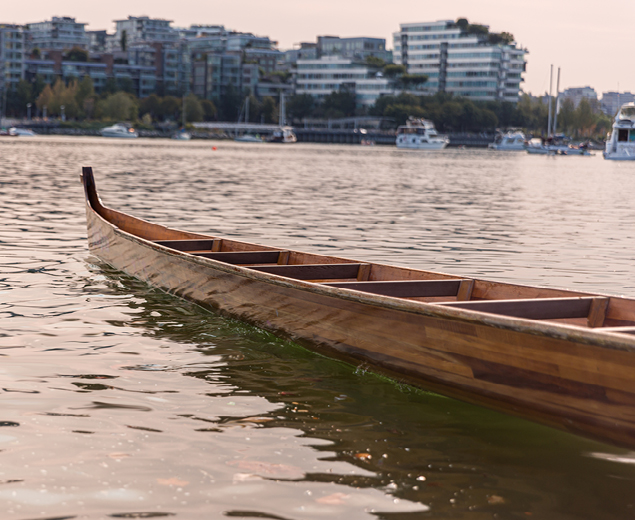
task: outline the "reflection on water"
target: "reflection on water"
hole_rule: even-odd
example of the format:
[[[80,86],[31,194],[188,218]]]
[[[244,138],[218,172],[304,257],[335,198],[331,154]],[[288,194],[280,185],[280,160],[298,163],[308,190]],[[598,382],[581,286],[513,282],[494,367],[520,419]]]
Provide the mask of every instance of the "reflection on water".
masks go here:
[[[632,165],[614,165],[597,158],[548,158],[453,150],[435,154],[403,153],[387,148],[215,144],[139,140],[133,144],[90,139],[51,138],[31,141],[0,141],[0,248],[0,363],[0,504],[8,519],[50,518],[249,517],[285,519],[324,518],[625,518],[634,514],[634,454],[405,386],[312,353],[252,327],[217,316],[118,273],[87,254],[79,166],[93,164],[105,204],[175,227],[236,236],[271,244],[479,276],[633,295]]]

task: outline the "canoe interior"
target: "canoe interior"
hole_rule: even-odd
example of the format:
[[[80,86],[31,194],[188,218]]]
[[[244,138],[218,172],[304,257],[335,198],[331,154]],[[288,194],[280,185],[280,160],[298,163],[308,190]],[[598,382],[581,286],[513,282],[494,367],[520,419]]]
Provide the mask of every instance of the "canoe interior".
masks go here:
[[[160,246],[186,254],[210,259],[288,278],[316,283],[347,290],[363,292],[407,300],[433,303],[486,313],[525,319],[561,323],[583,328],[592,328],[627,336],[635,336],[635,299],[591,294],[559,289],[535,287],[459,277],[441,273],[375,263],[361,262],[344,258],[294,251],[172,229],[145,221],[103,206],[97,194],[91,168],[85,168],[83,174],[87,200],[94,211],[111,224],[126,232]]]

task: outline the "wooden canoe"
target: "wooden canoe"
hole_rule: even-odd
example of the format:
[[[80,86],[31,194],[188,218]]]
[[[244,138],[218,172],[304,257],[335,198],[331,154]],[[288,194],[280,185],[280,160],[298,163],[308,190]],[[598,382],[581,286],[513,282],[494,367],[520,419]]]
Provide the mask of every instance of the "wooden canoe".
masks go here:
[[[91,168],[85,167],[82,174],[86,199],[88,244],[91,251],[108,264],[164,290],[271,331],[323,353],[347,360],[400,380],[450,396],[620,446],[635,448],[635,299],[495,282],[283,249],[172,229],[145,221],[105,207],[98,196]]]

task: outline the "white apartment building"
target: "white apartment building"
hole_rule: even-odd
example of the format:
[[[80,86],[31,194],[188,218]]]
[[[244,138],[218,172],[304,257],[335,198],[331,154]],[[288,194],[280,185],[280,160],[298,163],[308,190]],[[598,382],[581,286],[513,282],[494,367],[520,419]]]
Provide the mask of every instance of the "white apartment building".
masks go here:
[[[357,63],[352,60],[335,56],[325,56],[319,59],[301,59],[297,60],[296,85],[296,95],[308,94],[320,100],[335,91],[346,90],[355,93],[358,106],[372,106],[378,97],[394,93],[390,80],[377,75],[375,71],[363,64]]]
[[[400,31],[393,34],[394,42],[393,59],[395,63],[406,65],[408,74],[424,74],[428,76],[428,81],[424,86],[424,91],[430,95],[439,92],[446,92],[476,100],[493,100],[517,102],[520,94],[520,85],[523,80],[522,75],[526,68],[525,55],[528,51],[518,47],[516,43],[489,43],[487,34],[471,34],[460,27],[453,20],[442,20],[434,22],[400,24]]]
[[[6,91],[14,89],[20,80],[24,78],[24,67],[25,37],[24,32],[21,26],[14,25],[0,24],[0,101]]]
[[[51,21],[47,21],[27,24],[26,26],[29,36],[28,45],[30,51],[34,48],[52,50],[68,50],[77,47],[84,49],[88,49],[90,40],[85,30],[85,23],[76,22],[75,18],[69,17],[53,17]]]
[[[115,20],[116,29],[114,35],[107,35],[106,47],[108,52],[115,52],[124,50],[122,46],[124,39],[126,47],[143,42],[159,42],[165,44],[173,44],[177,42],[179,38],[179,33],[169,25],[173,22],[169,20],[148,18],[147,16],[137,17],[130,16],[125,20]]]

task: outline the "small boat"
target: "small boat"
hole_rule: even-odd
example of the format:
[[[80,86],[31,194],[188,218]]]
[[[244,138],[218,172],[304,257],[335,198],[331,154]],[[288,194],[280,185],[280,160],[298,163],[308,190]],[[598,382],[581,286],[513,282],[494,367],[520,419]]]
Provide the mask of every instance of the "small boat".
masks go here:
[[[264,141],[263,140],[260,136],[247,133],[235,138],[234,140],[235,142],[252,143],[261,143]]]
[[[26,128],[14,127],[8,129],[8,131],[9,135],[13,136],[24,137],[33,137],[37,136],[37,134],[31,130]]]
[[[438,134],[432,122],[424,119],[410,117],[404,126],[398,126],[396,144],[397,148],[409,149],[432,150],[440,150],[446,147],[449,143],[449,138]]]
[[[118,123],[108,127],[104,128],[100,130],[100,134],[104,137],[129,138],[138,138],[138,132],[130,125],[126,123]]]
[[[273,332],[321,352],[438,393],[502,411],[616,445],[635,449],[635,299],[504,283],[260,245],[233,239],[178,230],[151,223],[104,206],[99,198],[91,167],[84,167],[82,174],[85,194],[88,245],[92,253],[115,268],[170,293]]]
[[[635,103],[631,103],[623,104],[618,112],[613,123],[612,130],[609,134],[606,141],[605,149],[603,153],[605,159],[612,160],[635,160]]]
[[[587,145],[575,146],[572,145],[567,142],[568,141],[556,138],[549,138],[544,140],[539,138],[534,138],[525,143],[525,149],[529,154],[540,155],[578,156],[590,156],[594,155],[589,150]]]
[[[515,129],[510,129],[504,133],[498,132],[493,143],[490,143],[487,148],[501,151],[525,151],[525,146],[526,136],[521,130]]]
[[[281,143],[288,144],[297,142],[297,137],[292,127],[285,126],[278,129],[274,130],[271,136],[268,140],[268,142],[275,143]]]
[[[172,135],[172,139],[177,140],[190,140],[192,135],[183,128]]]

